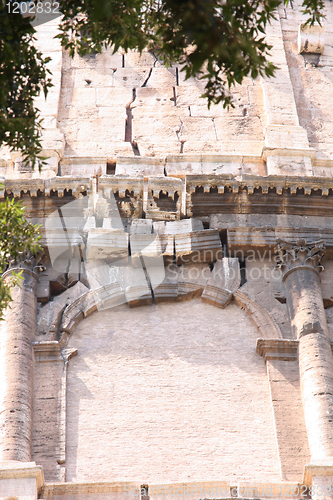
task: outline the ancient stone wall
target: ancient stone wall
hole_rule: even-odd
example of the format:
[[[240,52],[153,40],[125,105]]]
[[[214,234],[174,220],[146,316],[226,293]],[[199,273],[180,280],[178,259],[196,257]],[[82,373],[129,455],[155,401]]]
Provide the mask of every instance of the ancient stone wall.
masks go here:
[[[279,480],[279,469],[270,401],[269,389],[264,360],[255,352],[256,330],[244,313],[234,304],[222,310],[196,300],[177,304],[162,304],[137,308],[130,311],[126,306],[96,313],[81,323],[72,336],[68,345],[78,349],[78,355],[71,360],[68,373],[67,428],[67,481],[116,480],[132,480],[149,484],[195,480],[228,480],[232,482],[243,480]],[[91,448],[92,437],[96,446]]]
[[[35,286],[27,291],[30,302],[16,300],[13,310],[7,312],[1,339],[1,422],[0,451],[5,460],[0,467],[0,499],[120,500],[170,500],[170,492],[155,490],[160,483],[183,487],[182,498],[291,498],[299,499],[311,484],[314,498],[333,498],[333,463],[330,449],[333,318],[333,187],[332,174],[333,150],[330,100],[333,93],[332,52],[333,19],[331,2],[325,2],[326,18],[322,27],[306,27],[300,0],[281,6],[266,33],[273,62],[279,66],[274,79],[247,79],[234,89],[234,108],[227,110],[220,105],[208,109],[200,97],[204,83],[197,79],[185,80],[180,66],[164,67],[153,52],[105,52],[71,59],[53,37],[58,31],[56,20],[37,27],[37,46],[49,56],[54,86],[46,99],[36,100],[45,124],[42,141],[47,164],[40,172],[23,165],[20,153],[1,148],[0,174],[3,178],[0,197],[23,201],[29,219],[42,225],[43,269]],[[314,278],[318,262],[310,262],[318,240],[325,271]],[[288,251],[280,253],[280,270],[276,268],[276,245],[280,240]],[[295,271],[296,249],[309,257]],[[30,360],[29,364],[9,358],[16,349]],[[293,269],[282,273],[282,261]],[[24,455],[18,455],[25,437]]]

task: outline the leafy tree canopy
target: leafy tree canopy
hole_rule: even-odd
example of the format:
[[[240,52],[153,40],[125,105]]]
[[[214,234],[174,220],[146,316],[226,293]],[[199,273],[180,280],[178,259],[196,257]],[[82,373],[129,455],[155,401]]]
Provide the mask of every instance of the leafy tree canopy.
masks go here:
[[[62,45],[67,48],[72,56],[76,51],[81,55],[96,51],[100,53],[103,47],[112,46],[114,50],[151,49],[167,64],[180,64],[187,78],[195,76],[204,79],[206,83],[204,94],[209,104],[222,102],[225,107],[233,103],[229,91],[233,85],[241,82],[246,75],[255,78],[259,75],[273,76],[275,67],[267,58],[270,48],[264,37],[266,25],[274,18],[276,9],[283,0],[60,0],[60,10],[63,15],[60,26],[60,37]],[[28,18],[16,13],[12,13],[8,7],[9,0],[0,0],[0,144],[6,144],[12,149],[21,149],[25,158],[34,164],[41,150],[41,123],[39,112],[33,105],[33,98],[42,91],[46,94],[51,85],[46,66],[48,60],[33,47],[34,31]],[[303,9],[310,24],[322,22],[324,4],[323,0],[303,0]]]
[[[14,203],[14,199],[8,200],[0,203],[0,225],[1,229],[0,238],[0,275],[4,272],[11,260],[19,261],[23,255],[29,252],[35,254],[41,249],[38,242],[41,236],[38,231],[38,227],[27,221],[24,215],[24,207],[19,203]],[[0,278],[0,320],[2,320],[4,311],[12,299],[10,290],[12,286],[20,284],[21,277],[21,273],[13,274],[10,279],[5,281]]]

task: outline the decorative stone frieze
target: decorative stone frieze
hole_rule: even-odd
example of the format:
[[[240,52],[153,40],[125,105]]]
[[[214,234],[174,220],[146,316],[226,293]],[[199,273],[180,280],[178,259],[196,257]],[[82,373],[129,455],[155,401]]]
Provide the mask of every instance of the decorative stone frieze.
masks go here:
[[[147,204],[145,208],[146,217],[149,218],[161,220],[176,220],[180,218],[182,198],[182,191],[183,185],[182,180],[174,177],[149,177],[148,180]]]
[[[89,194],[91,191],[91,178],[59,177],[49,179],[32,178],[28,179],[7,179],[2,182],[4,188],[0,190],[0,197],[2,198],[6,195],[12,195],[16,198],[20,198],[23,194],[30,194],[30,196],[35,197],[39,194],[44,193],[48,198],[51,194],[55,194],[60,198],[64,196],[65,192],[71,193],[73,197],[78,198],[83,193]]]
[[[310,239],[315,241],[322,237],[325,237],[325,245],[328,249],[333,247],[333,230],[330,228],[311,228],[287,227],[283,228],[273,227],[265,226],[267,227],[239,227],[235,226],[227,229],[228,245],[228,250],[231,252],[243,251],[245,256],[248,252],[252,252],[254,248],[263,249],[273,249],[276,245],[277,238],[288,242],[291,244],[295,239],[295,234],[301,239],[307,240]]]
[[[231,174],[209,175],[201,174],[203,175],[186,175],[186,183],[187,193],[191,195],[200,189],[205,193],[211,193],[215,189],[220,194],[231,192],[235,194],[246,191],[249,194],[253,194],[256,190],[263,194],[268,194],[268,192],[274,190],[276,194],[281,195],[285,192],[289,192],[291,194],[295,194],[301,190],[307,195],[318,192],[323,196],[327,196],[330,190],[333,190],[333,183],[332,179],[319,177],[306,177],[274,175],[268,176],[258,176],[250,174],[244,174],[240,176],[232,176]]]
[[[143,194],[144,184],[143,177],[134,178],[125,176],[103,176],[99,178],[98,185],[98,190],[99,194],[108,200],[110,197],[110,193],[113,192],[117,202],[120,213],[123,217],[142,218]]]

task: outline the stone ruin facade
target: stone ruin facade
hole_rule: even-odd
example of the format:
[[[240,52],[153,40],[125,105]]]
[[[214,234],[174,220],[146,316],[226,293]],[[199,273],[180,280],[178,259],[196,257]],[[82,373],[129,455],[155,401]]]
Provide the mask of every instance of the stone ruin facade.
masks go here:
[[[48,160],[40,172],[25,168],[19,153],[1,149],[0,170],[3,186],[0,196],[23,201],[28,219],[42,225],[43,255],[23,257],[21,262],[12,262],[3,279],[17,269],[23,270],[24,284],[13,291],[14,301],[1,324],[0,347],[0,498],[8,500],[145,500],[241,498],[271,499],[333,498],[333,175],[333,124],[331,106],[333,91],[333,5],[327,0],[324,26],[306,28],[299,0],[281,8],[267,32],[273,62],[279,66],[275,79],[247,79],[234,90],[234,108],[226,111],[221,104],[208,109],[200,97],[204,84],[197,79],[185,80],[180,67],[165,68],[152,52],[104,53],[70,59],[53,36],[57,34],[56,21],[38,26],[38,47],[51,58],[53,85],[46,101],[41,98],[36,102],[44,119],[43,148]]]

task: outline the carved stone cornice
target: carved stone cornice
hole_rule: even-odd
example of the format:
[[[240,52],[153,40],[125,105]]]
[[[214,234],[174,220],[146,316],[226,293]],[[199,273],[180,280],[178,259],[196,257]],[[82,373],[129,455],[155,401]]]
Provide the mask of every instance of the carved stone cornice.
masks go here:
[[[325,246],[323,241],[318,241],[310,243],[307,243],[305,239],[301,238],[296,240],[296,244],[277,239],[276,259],[277,261],[276,268],[281,270],[283,274],[282,277],[283,282],[289,274],[297,269],[305,268],[310,269],[319,275],[320,272],[324,270],[324,268],[321,264],[321,260],[325,252]]]

